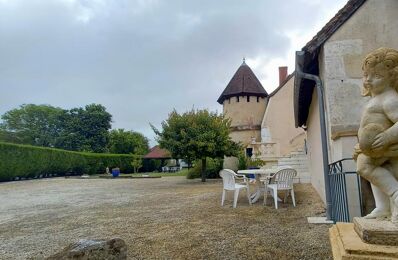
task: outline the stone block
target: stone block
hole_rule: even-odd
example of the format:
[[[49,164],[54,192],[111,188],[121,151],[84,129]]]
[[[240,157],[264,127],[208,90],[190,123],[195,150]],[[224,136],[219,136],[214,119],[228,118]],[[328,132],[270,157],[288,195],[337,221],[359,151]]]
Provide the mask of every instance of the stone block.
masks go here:
[[[338,223],[332,226],[329,230],[329,235],[334,259],[351,260],[360,260],[383,259],[387,260],[398,259],[398,246],[393,246],[370,244],[363,242],[359,236],[354,229],[354,223]]]
[[[398,224],[395,224],[388,220],[369,219],[359,218],[353,218],[354,226],[355,230],[363,241],[368,243],[375,244],[385,245],[398,246]]]

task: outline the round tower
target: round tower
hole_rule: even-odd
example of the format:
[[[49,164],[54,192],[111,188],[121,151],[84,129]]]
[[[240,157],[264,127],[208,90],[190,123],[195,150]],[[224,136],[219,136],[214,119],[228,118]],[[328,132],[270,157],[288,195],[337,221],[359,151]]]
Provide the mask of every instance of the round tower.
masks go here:
[[[266,108],[268,95],[258,79],[248,65],[247,65],[244,59],[242,64],[238,69],[216,102],[223,105],[223,112],[226,117],[231,119],[231,131],[230,135],[233,141],[242,143],[245,147],[253,142],[261,142],[261,124]]]

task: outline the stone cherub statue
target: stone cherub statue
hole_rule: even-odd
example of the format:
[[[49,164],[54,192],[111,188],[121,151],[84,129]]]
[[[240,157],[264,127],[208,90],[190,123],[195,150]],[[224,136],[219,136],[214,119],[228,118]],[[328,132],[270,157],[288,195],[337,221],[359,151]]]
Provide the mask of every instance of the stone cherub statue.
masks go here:
[[[398,223],[398,51],[387,48],[380,48],[368,54],[364,60],[362,68],[364,73],[363,96],[370,96],[369,100],[364,108],[358,133],[358,137],[359,143],[355,146],[354,157],[357,162],[357,172],[371,183],[372,189],[375,199],[376,208],[364,218],[386,218],[391,216],[391,222]]]

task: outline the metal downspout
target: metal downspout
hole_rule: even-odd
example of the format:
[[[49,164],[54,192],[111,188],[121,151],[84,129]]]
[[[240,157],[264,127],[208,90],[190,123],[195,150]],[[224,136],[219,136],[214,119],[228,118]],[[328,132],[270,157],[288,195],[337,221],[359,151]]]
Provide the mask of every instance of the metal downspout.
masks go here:
[[[315,81],[316,85],[320,117],[321,142],[322,147],[323,167],[325,185],[326,205],[326,214],[327,220],[332,220],[332,205],[330,189],[329,170],[328,151],[327,144],[326,123],[325,119],[324,98],[324,94],[322,82],[320,78],[316,75],[305,73],[303,72],[301,67],[305,52],[303,51],[296,51],[296,75],[297,79],[302,78],[310,80]]]

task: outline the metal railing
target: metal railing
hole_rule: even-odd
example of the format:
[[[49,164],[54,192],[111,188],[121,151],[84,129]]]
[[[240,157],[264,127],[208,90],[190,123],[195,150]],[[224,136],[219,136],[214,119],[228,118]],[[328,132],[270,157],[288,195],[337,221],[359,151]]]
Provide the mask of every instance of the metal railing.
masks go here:
[[[362,216],[362,197],[360,176],[354,171],[345,171],[344,165],[347,161],[352,163],[353,159],[351,158],[345,158],[343,159],[329,164],[329,177],[331,194],[332,206],[331,219],[335,222],[350,222],[351,220],[349,200],[355,200],[359,202],[360,213]],[[356,198],[349,197],[347,191],[347,177],[351,178],[355,178],[358,192],[353,194]]]

